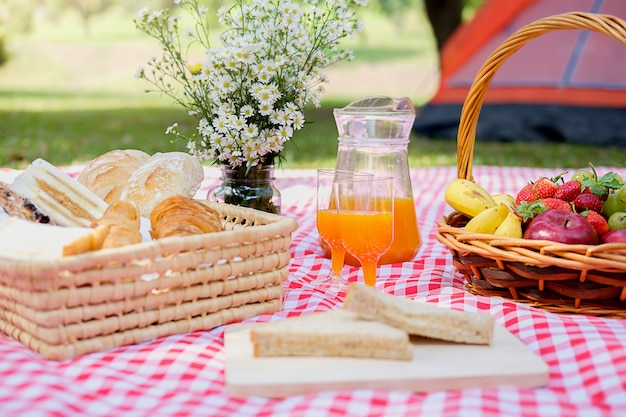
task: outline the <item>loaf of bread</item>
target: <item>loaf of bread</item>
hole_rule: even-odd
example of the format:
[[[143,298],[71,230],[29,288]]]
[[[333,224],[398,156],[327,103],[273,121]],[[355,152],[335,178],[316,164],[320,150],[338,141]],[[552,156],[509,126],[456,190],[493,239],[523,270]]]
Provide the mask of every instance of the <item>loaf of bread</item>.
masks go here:
[[[128,179],[122,187],[119,199],[134,202],[138,206],[141,216],[149,218],[152,211],[160,202],[169,197],[176,195],[192,198],[199,188],[204,177],[203,167],[198,159],[189,154],[181,152],[168,152],[166,153],[156,153],[146,160]]]
[[[85,186],[109,204],[113,202],[118,201],[121,193],[122,187],[131,176],[150,156],[149,154],[140,150],[130,149],[123,150],[112,150],[101,155],[89,162],[77,177],[77,181]]]
[[[90,227],[96,228],[102,226],[107,227],[107,232],[101,247],[102,249],[119,247],[139,243],[143,240],[140,230],[140,217],[138,208],[135,203],[123,201],[116,201],[111,203],[101,218],[95,221]]]
[[[150,217],[151,228],[150,233],[153,239],[159,239],[172,236],[187,236],[196,234],[217,232],[223,230],[220,218],[219,213],[202,202],[178,195],[167,198],[159,203],[152,211]]]
[[[363,284],[351,284],[347,292],[343,308],[352,312],[362,319],[380,321],[414,335],[460,343],[488,345],[492,344],[495,321],[493,317],[487,314],[459,311],[418,302],[389,294]]]
[[[411,360],[413,354],[407,333],[388,325],[379,322],[359,319],[354,313],[346,310],[339,309],[326,312],[319,312],[285,319],[273,322],[256,324],[251,330],[251,339],[254,349],[254,355],[258,357],[277,356],[325,356],[369,358],[403,360]]]

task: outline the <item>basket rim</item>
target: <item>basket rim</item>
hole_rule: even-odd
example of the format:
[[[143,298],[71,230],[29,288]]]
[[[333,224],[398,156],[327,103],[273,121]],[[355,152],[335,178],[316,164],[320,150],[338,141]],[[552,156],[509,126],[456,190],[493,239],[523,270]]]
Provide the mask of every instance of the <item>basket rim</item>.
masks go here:
[[[225,203],[203,202],[218,211],[222,219],[250,220],[254,223],[252,227],[247,227],[237,230],[225,230],[217,232],[185,236],[171,236],[156,240],[149,240],[123,247],[102,249],[73,255],[50,258],[38,258],[27,255],[20,255],[12,254],[8,256],[0,253],[0,272],[9,271],[17,266],[27,264],[36,269],[71,269],[77,265],[81,265],[90,260],[94,263],[106,263],[116,261],[124,262],[139,258],[154,257],[164,252],[176,251],[183,247],[189,250],[213,246],[219,247],[276,236],[285,236],[296,230],[298,226],[297,220],[293,217],[263,212],[255,209],[230,205]]]
[[[536,240],[470,232],[458,227],[448,225],[445,216],[437,222],[436,240],[452,249],[469,253],[483,254],[497,261],[520,262],[542,267],[557,266],[584,271],[600,270],[606,272],[626,272],[626,243],[604,243],[596,245],[576,245],[544,240]],[[602,263],[606,264],[604,268],[597,268]],[[624,283],[626,287],[626,275]]]

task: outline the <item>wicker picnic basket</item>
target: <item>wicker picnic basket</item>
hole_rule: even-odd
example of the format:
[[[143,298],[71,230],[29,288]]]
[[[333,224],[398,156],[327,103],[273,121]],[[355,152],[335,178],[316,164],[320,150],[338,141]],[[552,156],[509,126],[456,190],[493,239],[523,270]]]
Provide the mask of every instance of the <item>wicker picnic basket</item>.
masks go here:
[[[626,244],[572,245],[543,241],[509,238],[492,235],[466,232],[462,227],[458,213],[452,213],[438,222],[437,240],[450,248],[456,268],[465,276],[467,289],[477,295],[506,297],[557,313],[569,313],[626,318]],[[507,59],[529,41],[541,35],[555,30],[584,29],[602,33],[626,44],[626,22],[614,16],[579,12],[571,12],[539,19],[523,27],[514,33],[491,54],[476,76],[463,105],[457,137],[457,177],[472,180],[472,163],[477,123],[484,97],[496,72]]]
[[[290,253],[291,234],[297,227],[296,219],[220,203],[207,203],[220,213],[225,231],[186,237],[171,237],[114,249],[108,249],[48,260],[17,259],[0,256],[0,330],[49,359],[60,360],[170,335],[207,329],[282,309],[283,281],[287,278]]]

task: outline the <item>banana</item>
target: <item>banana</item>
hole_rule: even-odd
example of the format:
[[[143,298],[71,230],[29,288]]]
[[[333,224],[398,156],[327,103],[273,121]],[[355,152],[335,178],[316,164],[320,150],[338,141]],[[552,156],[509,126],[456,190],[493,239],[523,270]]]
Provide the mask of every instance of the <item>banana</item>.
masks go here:
[[[513,211],[515,210],[516,206],[515,198],[513,195],[509,194],[493,194],[492,197],[496,204],[500,204],[501,203],[506,205]]]
[[[500,224],[504,221],[507,216],[511,212],[507,206],[502,203],[484,210],[468,221],[464,229],[471,232],[480,233],[493,234]]]
[[[455,210],[471,218],[474,217],[484,210],[496,206],[495,202],[489,193],[481,186],[469,180],[457,178],[451,181],[446,188],[444,197],[446,202]]]
[[[497,227],[493,234],[495,235],[502,236],[518,238],[522,238],[523,236],[521,219],[511,210],[507,215],[503,222]]]

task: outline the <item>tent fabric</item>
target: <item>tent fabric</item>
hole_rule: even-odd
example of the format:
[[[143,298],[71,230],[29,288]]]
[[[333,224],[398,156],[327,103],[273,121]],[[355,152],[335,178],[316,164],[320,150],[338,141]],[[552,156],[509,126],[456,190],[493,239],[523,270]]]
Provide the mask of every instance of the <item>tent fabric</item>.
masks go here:
[[[530,41],[508,59],[496,73],[486,94],[477,125],[476,140],[537,142],[552,141],[626,146],[626,45],[606,35],[584,30],[564,30],[550,32]],[[540,18],[572,11],[580,11],[613,15],[626,20],[626,1],[622,0],[487,0],[473,19],[458,29],[443,48],[440,59],[440,85],[434,97],[420,110],[414,125],[414,132],[425,136],[437,138],[456,138],[462,105],[476,75],[491,53],[517,29]]]

